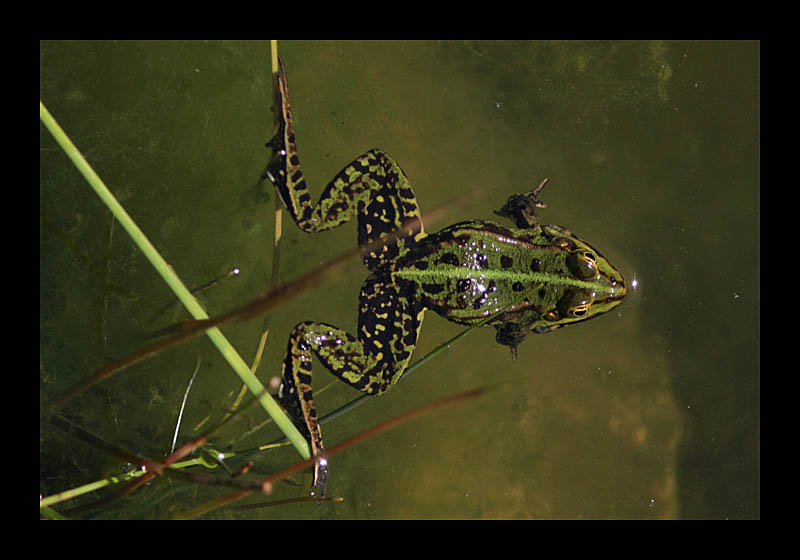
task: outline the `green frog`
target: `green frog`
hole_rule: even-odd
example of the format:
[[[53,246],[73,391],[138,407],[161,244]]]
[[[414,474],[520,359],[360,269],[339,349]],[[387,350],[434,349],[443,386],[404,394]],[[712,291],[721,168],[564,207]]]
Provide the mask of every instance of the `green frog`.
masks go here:
[[[398,164],[386,152],[373,148],[345,167],[325,188],[317,204],[313,205],[300,164],[291,113],[285,68],[281,60],[278,79],[279,99],[279,130],[267,145],[273,153],[264,176],[270,178],[293,220],[304,232],[313,233],[335,228],[356,216],[358,244],[369,275],[360,290],[358,327],[355,335],[328,323],[305,321],[296,325],[289,336],[278,399],[316,456],[311,496],[324,497],[328,476],[328,466],[312,393],[312,355],[342,382],[369,395],[381,395],[398,382],[411,360],[426,308],[457,324],[472,325],[485,321],[496,329],[496,342],[509,347],[515,359],[517,345],[530,333],[543,333],[601,316],[622,302],[627,290],[622,274],[598,251],[564,227],[540,224],[535,209],[547,207],[539,198],[547,179],[530,193],[511,196],[498,214],[514,221],[516,228],[481,220],[460,222],[432,234],[426,233],[410,181]]]

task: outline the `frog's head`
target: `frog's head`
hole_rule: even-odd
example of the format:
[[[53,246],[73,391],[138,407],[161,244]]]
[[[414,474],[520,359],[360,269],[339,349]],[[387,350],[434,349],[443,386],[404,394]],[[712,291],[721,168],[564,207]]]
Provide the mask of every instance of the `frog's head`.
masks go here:
[[[542,235],[551,243],[539,260],[540,270],[532,272],[538,289],[519,305],[515,306],[506,313],[501,324],[495,324],[497,342],[511,347],[513,358],[516,354],[516,346],[531,332],[539,334],[592,319],[606,313],[621,303],[627,292],[623,275],[602,254],[568,230],[559,226],[547,225],[541,227]]]

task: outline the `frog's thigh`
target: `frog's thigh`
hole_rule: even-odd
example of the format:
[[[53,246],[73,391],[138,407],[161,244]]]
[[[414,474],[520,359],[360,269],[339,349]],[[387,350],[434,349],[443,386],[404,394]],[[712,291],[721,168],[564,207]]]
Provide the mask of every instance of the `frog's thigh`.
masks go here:
[[[422,319],[422,307],[412,299],[404,297],[398,286],[377,272],[369,277],[361,288],[358,336],[364,347],[364,352],[371,357],[372,362],[361,383],[366,384],[362,391],[372,394],[381,394],[397,382],[405,370],[413,353]]]

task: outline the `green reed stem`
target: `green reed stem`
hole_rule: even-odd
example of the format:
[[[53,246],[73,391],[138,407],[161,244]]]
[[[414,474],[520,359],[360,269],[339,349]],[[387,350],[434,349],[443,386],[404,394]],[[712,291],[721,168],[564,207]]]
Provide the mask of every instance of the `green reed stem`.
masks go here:
[[[195,319],[207,319],[208,316],[168,263],[162,257],[92,168],[40,100],[40,119],[97,194],[166,283]],[[303,458],[311,457],[308,444],[280,407],[272,398],[244,361],[218,328],[214,327],[205,331],[209,338],[270,416],[295,447]]]

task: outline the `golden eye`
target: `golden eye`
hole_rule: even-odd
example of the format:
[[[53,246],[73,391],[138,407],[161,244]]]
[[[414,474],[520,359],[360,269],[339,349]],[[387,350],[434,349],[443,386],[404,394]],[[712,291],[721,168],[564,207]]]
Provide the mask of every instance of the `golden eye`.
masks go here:
[[[588,303],[573,307],[567,310],[568,314],[572,317],[577,318],[581,318],[587,315],[590,307],[592,303]]]
[[[579,289],[573,289],[568,292],[561,298],[557,304],[558,311],[561,317],[568,318],[582,318],[586,317],[593,302],[592,295],[590,291]]]
[[[579,249],[571,252],[567,257],[566,262],[567,266],[572,274],[577,278],[584,279],[596,278],[598,273],[597,262],[597,257],[593,252],[585,249]]]

